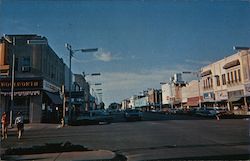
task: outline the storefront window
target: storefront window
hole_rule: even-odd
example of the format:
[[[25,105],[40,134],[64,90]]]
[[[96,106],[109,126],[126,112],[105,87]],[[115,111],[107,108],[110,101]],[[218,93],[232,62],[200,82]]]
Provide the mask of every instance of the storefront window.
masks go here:
[[[234,77],[236,83],[237,81],[237,73],[235,69],[234,73]]]
[[[217,86],[220,86],[220,77],[218,75],[216,78]]]

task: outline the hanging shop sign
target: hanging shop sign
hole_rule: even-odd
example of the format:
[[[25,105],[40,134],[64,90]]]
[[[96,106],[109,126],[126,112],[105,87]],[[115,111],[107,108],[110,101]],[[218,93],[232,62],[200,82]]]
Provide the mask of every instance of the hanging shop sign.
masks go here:
[[[57,86],[45,80],[43,80],[43,89],[50,92],[57,92],[61,90],[60,87]]]

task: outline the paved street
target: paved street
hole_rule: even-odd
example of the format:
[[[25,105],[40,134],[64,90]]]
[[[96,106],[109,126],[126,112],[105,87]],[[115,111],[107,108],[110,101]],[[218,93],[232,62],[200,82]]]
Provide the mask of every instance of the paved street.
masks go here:
[[[204,157],[234,155],[242,155],[249,154],[250,150],[250,146],[249,127],[250,123],[248,119],[227,119],[218,121],[214,119],[202,120],[183,119],[183,120],[142,121],[134,122],[119,122],[106,125],[73,126],[69,126],[62,128],[58,128],[58,125],[52,124],[31,124],[27,125],[23,139],[19,141],[17,139],[14,130],[10,131],[10,135],[7,141],[2,141],[2,148],[15,147],[29,147],[33,145],[41,145],[45,143],[56,143],[69,141],[74,144],[79,144],[87,147],[91,149],[97,149],[114,151],[126,156],[128,160],[147,160],[179,158],[200,157],[200,156]]]

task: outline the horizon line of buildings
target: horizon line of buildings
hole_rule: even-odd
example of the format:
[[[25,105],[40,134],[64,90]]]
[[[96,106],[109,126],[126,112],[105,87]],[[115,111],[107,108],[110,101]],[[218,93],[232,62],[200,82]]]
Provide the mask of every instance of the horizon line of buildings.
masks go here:
[[[69,101],[69,77],[73,78],[71,86],[71,99],[73,111],[80,111],[89,110],[97,108],[98,103],[100,103],[90,90],[90,84],[85,80],[85,75],[79,74],[73,74],[69,67],[64,63],[63,59],[58,57],[58,56],[50,46],[46,37],[39,36],[35,34],[27,34],[22,35],[4,35],[0,40],[0,113],[6,112],[9,117],[12,110],[14,120],[17,112],[21,112],[24,116],[25,121],[30,123],[39,122],[60,122],[61,118],[68,115],[68,110],[67,105]]]
[[[161,83],[161,89],[150,89],[145,91],[140,95],[135,95],[121,102],[121,109],[134,108],[141,108],[144,110],[165,110],[168,108],[178,108],[207,107],[217,107],[226,108],[236,114],[249,114],[250,108],[250,48],[242,48],[232,55],[203,67],[197,71],[191,72],[182,71],[173,75],[168,83]],[[192,74],[198,78],[189,82],[184,82],[182,79],[182,74]]]

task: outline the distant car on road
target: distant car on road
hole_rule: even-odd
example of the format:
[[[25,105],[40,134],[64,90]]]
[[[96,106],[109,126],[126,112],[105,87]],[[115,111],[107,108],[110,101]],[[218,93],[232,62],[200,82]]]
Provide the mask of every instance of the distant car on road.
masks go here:
[[[125,110],[124,116],[127,121],[134,120],[142,120],[143,114],[142,116],[142,112],[136,109],[129,109]]]
[[[113,119],[112,116],[108,115],[110,114],[105,111],[99,110],[94,110],[90,111],[84,112],[73,121],[72,125],[76,125],[93,124],[106,124],[111,123],[112,119]]]

